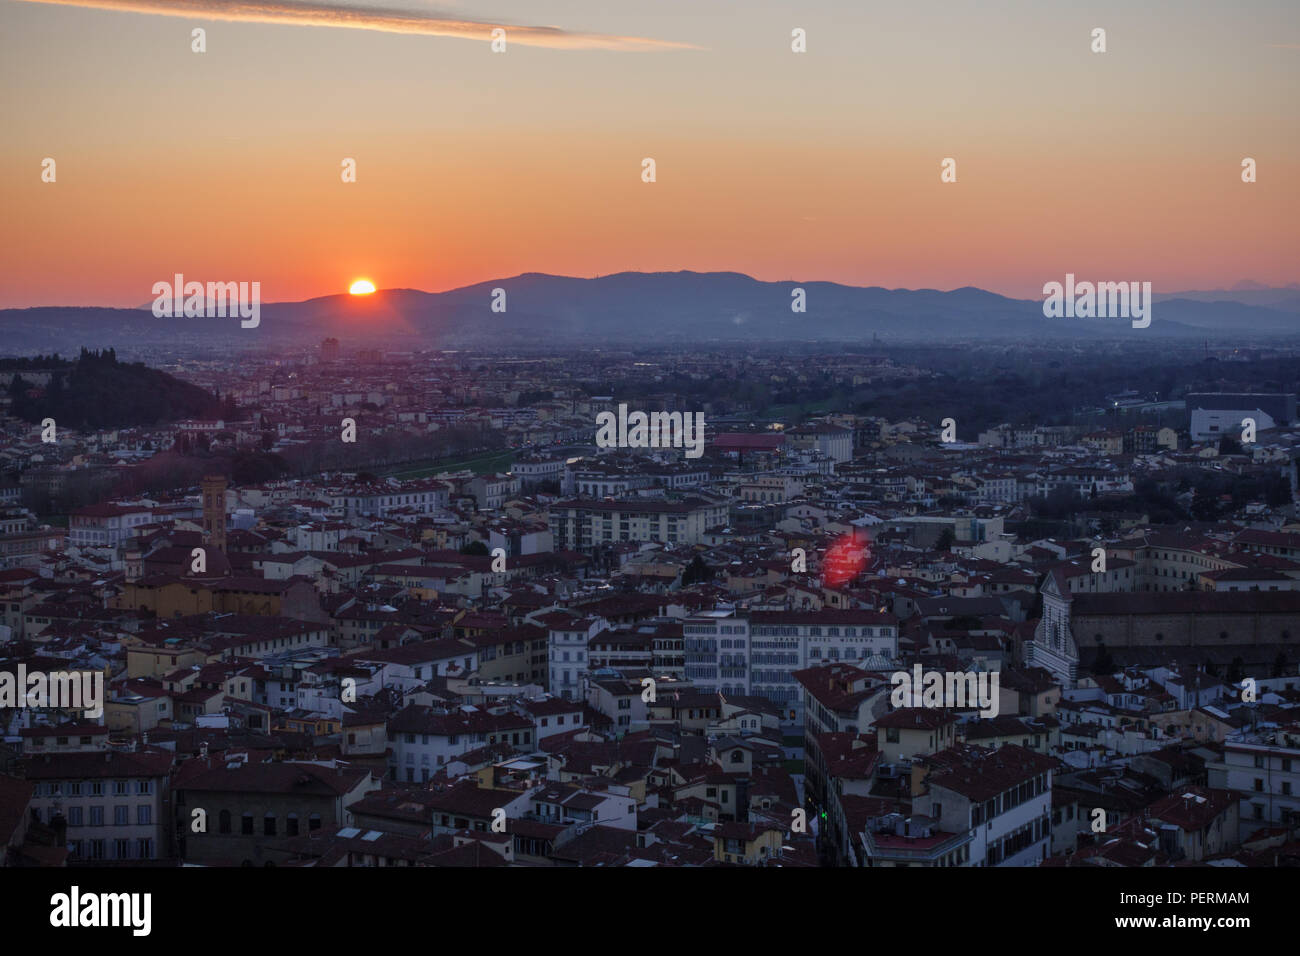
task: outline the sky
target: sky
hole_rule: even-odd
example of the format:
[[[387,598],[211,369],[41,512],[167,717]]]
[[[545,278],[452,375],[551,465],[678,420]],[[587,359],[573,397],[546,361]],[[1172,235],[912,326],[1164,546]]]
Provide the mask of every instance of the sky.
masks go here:
[[[917,0],[899,5],[827,0],[657,0],[653,3],[540,0],[332,1],[0,0],[0,307],[146,304],[158,280],[259,281],[267,303],[341,293],[359,276],[381,287],[441,290],[530,271],[586,277],[623,271],[732,270],[764,279],[948,289],[971,285],[1022,298],[1040,298],[1048,280],[1151,281],[1155,292],[1300,282],[1300,4],[1291,0],[1047,3],[1036,0]],[[1257,183],[1241,182],[1242,158],[1257,160]],[[491,52],[492,26],[506,29],[506,52]],[[206,53],[191,52],[192,28],[206,29]],[[806,30],[807,53],[791,52],[792,29]],[[940,163],[955,159],[957,182],[940,182]],[[1106,53],[1091,52],[1095,27],[1106,29]],[[356,183],[341,181],[343,159],[356,160]],[[644,157],[656,160],[656,182],[641,181]],[[41,181],[44,158],[55,159],[55,183]]]

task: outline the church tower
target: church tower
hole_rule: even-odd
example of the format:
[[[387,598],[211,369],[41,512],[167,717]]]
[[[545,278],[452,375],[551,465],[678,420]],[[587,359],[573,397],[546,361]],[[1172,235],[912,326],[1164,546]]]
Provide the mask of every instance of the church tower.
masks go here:
[[[227,479],[221,476],[205,476],[202,481],[203,526],[205,543],[207,547],[224,553],[226,549],[226,499]]]

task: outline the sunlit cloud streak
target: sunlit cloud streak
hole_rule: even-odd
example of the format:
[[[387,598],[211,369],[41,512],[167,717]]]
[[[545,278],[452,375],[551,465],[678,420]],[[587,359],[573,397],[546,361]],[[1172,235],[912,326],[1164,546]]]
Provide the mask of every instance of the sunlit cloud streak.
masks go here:
[[[565,50],[601,50],[631,52],[648,52],[700,48],[692,44],[631,36],[606,35],[569,31],[557,27],[512,25],[508,23],[473,20],[443,13],[277,0],[246,2],[219,0],[19,0],[25,2],[167,16],[226,21],[332,27],[489,41],[492,28],[505,28],[508,43]]]

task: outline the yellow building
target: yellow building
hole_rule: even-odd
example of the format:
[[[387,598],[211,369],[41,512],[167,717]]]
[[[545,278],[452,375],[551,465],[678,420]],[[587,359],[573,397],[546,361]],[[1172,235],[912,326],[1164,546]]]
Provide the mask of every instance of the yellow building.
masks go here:
[[[783,842],[783,832],[775,826],[747,823],[725,822],[717,825],[714,830],[714,857],[716,861],[754,865],[778,856]]]

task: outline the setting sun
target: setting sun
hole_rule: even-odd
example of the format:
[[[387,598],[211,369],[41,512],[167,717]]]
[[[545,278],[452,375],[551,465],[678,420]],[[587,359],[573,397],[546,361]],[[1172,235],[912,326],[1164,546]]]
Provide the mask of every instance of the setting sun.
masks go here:
[[[358,279],[351,284],[349,291],[351,295],[367,295],[376,292],[374,284],[370,281],[366,279]]]

